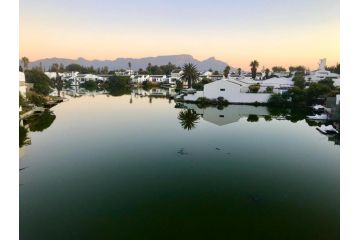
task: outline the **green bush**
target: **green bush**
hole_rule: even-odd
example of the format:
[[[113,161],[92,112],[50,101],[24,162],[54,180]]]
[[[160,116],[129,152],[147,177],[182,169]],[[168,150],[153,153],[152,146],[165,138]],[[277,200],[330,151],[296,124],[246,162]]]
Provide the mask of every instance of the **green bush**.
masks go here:
[[[26,100],[25,99],[19,91],[19,106],[20,106],[24,107],[26,104]]]
[[[287,105],[287,103],[286,99],[280,94],[272,94],[268,101],[268,105],[278,107],[285,107],[283,106]]]
[[[266,88],[266,92],[269,93],[273,93],[273,86],[269,86]]]
[[[260,87],[260,85],[258,84],[254,84],[249,86],[249,91],[252,93],[257,93],[259,91]]]
[[[80,84],[80,87],[87,89],[85,90],[93,91],[97,90],[98,86],[97,82],[93,80],[88,80],[90,81],[87,81],[83,83]]]
[[[42,95],[32,91],[30,91],[26,93],[26,97],[30,103],[32,103],[36,105],[37,106],[42,106],[45,102],[46,104],[46,98]]]

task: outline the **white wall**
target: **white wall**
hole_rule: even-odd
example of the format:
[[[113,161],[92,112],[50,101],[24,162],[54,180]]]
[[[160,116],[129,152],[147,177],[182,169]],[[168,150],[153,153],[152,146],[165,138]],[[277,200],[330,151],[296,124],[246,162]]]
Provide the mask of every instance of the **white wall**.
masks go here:
[[[26,95],[26,87],[25,78],[25,74],[23,72],[19,72],[19,89],[20,93],[24,96]]]

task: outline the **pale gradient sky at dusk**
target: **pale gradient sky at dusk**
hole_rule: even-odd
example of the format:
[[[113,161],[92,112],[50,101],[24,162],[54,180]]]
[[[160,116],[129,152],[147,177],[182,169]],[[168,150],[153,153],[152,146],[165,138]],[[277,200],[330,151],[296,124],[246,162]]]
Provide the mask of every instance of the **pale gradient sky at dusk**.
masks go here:
[[[318,58],[326,57],[330,66],[339,62],[339,0],[304,0],[298,1],[276,0],[254,0],[250,1],[220,0],[183,0],[179,1],[151,0],[136,0],[126,1],[104,0],[100,1],[90,0],[20,0],[20,56],[27,56],[31,60],[50,57],[101,59],[114,59],[118,57],[131,57],[135,58],[151,56],[179,54],[192,54],[196,59],[202,60],[213,56],[228,63],[232,66],[247,69],[250,61],[256,58],[262,66],[270,67],[274,65],[290,66],[302,64],[312,69],[317,67]]]

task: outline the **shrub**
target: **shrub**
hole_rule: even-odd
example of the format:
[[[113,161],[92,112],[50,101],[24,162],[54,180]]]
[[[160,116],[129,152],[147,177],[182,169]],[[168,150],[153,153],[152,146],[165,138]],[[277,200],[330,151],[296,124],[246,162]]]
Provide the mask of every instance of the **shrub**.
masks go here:
[[[250,85],[249,88],[250,92],[253,93],[257,93],[259,91],[260,87],[260,85],[258,84],[252,84],[254,85]]]
[[[280,94],[272,94],[268,101],[268,105],[278,107],[284,107],[287,103],[286,99]]]
[[[273,86],[269,86],[266,88],[266,92],[269,93],[273,93]]]
[[[35,104],[37,106],[42,106],[45,102],[46,104],[46,98],[42,95],[32,91],[30,91],[26,93],[26,96],[29,102]]]
[[[90,81],[87,81],[83,83],[80,84],[80,87],[86,88],[85,89],[90,91],[94,91],[96,90],[98,86],[97,82],[93,80],[88,80]]]

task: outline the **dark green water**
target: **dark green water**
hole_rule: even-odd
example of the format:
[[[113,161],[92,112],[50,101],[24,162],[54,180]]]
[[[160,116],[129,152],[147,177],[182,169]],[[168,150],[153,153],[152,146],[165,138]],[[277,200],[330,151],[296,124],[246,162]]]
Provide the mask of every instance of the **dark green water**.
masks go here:
[[[230,106],[221,111],[214,108],[198,109],[191,105],[201,116],[190,130],[184,129],[178,116],[181,109],[174,108],[175,102],[164,99],[134,98],[130,101],[130,96],[110,97],[102,95],[71,99],[51,109],[57,118],[45,129],[38,129],[28,134],[31,143],[20,150],[20,168],[27,167],[20,171],[20,239],[233,239],[339,239],[339,147],[303,120],[294,123],[286,120],[269,119],[268,109],[264,107]]]

